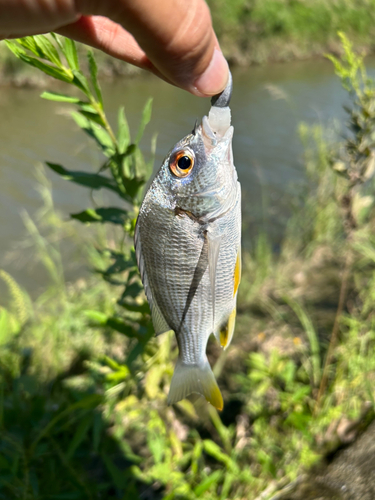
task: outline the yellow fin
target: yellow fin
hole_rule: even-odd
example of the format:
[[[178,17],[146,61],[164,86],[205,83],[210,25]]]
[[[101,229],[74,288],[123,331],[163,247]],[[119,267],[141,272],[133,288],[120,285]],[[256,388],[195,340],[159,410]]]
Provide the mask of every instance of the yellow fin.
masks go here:
[[[241,280],[241,266],[242,268],[241,261],[241,248],[240,248],[237,255],[236,263],[234,273],[234,287],[233,298],[236,294]]]
[[[168,397],[168,405],[173,404],[185,398],[192,393],[198,393],[205,397],[207,401],[211,403],[216,409],[223,410],[223,401],[221,393],[207,359],[198,364],[187,364],[178,358],[172,380]]]
[[[210,392],[207,394],[205,394],[206,400],[211,403],[211,405],[215,407],[216,409],[221,411],[223,408],[223,400],[221,392],[216,383],[215,385],[214,385],[210,388]]]
[[[236,312],[236,308],[234,308],[229,317],[227,322],[222,328],[220,331],[220,342],[221,346],[225,349],[230,343],[232,339],[234,331],[235,325]]]

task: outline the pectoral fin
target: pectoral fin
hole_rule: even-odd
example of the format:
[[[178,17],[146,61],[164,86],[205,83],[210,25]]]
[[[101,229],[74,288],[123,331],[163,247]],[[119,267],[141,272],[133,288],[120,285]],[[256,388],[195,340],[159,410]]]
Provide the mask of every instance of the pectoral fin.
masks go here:
[[[215,310],[216,292],[215,294],[216,286],[216,282],[217,266],[219,254],[220,247],[222,239],[222,235],[214,236],[209,232],[207,233],[208,249],[208,256],[209,274],[211,291],[212,303],[212,312],[213,316],[212,321],[213,321],[212,326],[213,332],[215,325]]]
[[[187,298],[185,306],[180,323],[177,334],[181,329],[186,317],[188,311],[195,295],[198,289],[200,283],[206,271],[208,264],[208,245],[207,238],[205,238],[202,247],[200,255],[193,275],[191,284],[189,289]]]

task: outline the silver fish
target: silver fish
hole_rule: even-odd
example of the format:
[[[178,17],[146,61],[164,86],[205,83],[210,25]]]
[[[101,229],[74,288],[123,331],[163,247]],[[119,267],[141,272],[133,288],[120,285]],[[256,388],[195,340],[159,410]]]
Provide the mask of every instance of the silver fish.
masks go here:
[[[193,393],[201,393],[215,408],[222,409],[224,402],[206,355],[206,348],[209,336],[213,333],[225,349],[231,341],[235,324],[237,292],[241,273],[240,241],[241,237],[241,191],[233,161],[232,146],[233,127],[229,124],[231,119],[229,104],[232,91],[231,77],[225,91],[211,99],[212,106],[208,117],[204,117],[201,124],[196,124],[192,133],[178,142],[168,154],[146,194],[139,213],[135,234],[136,254],[142,280],[150,307],[156,335],[171,330],[175,332],[179,349],[179,355],[173,376],[167,404],[173,404]]]

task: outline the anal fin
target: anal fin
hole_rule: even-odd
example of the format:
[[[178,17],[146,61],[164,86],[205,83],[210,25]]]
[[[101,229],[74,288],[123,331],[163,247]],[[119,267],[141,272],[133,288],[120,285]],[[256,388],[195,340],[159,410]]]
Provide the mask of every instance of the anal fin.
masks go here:
[[[238,251],[237,256],[234,273],[234,287],[233,296],[234,298],[237,292],[241,279],[242,264],[241,257],[241,246]]]

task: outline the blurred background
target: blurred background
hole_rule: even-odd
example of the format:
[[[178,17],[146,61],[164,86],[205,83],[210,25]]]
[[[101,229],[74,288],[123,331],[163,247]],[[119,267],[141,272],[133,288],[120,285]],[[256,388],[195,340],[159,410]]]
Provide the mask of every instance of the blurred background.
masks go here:
[[[364,449],[374,431],[375,330],[373,325],[375,288],[374,191],[375,92],[374,81],[375,1],[336,0],[309,2],[305,0],[209,0],[213,22],[233,74],[234,90],[231,102],[234,158],[243,192],[243,276],[239,294],[237,326],[233,343],[225,353],[211,340],[207,352],[225,399],[224,411],[219,413],[199,398],[191,398],[169,408],[166,399],[177,351],[173,335],[154,338],[148,310],[135,266],[132,245],[135,215],[144,187],[130,195],[125,188],[141,171],[145,186],[170,149],[209,109],[209,100],[200,99],[95,51],[105,115],[79,108],[77,85],[57,81],[18,59],[4,42],[0,42],[0,373],[0,498],[9,499],[261,499],[336,498],[340,499],[375,498],[375,491]],[[111,180],[113,155],[98,134],[109,126],[128,149],[130,160],[116,166],[124,173],[125,191],[97,189],[92,175],[101,169]],[[77,47],[82,73],[95,80],[84,46]],[[73,95],[73,100],[45,98],[39,96],[44,91]],[[91,106],[102,98],[92,90],[83,93]],[[76,108],[87,122],[70,116]],[[51,39],[65,65],[64,51]],[[111,213],[100,211],[103,207],[114,207]],[[63,167],[48,168],[46,161]]]

